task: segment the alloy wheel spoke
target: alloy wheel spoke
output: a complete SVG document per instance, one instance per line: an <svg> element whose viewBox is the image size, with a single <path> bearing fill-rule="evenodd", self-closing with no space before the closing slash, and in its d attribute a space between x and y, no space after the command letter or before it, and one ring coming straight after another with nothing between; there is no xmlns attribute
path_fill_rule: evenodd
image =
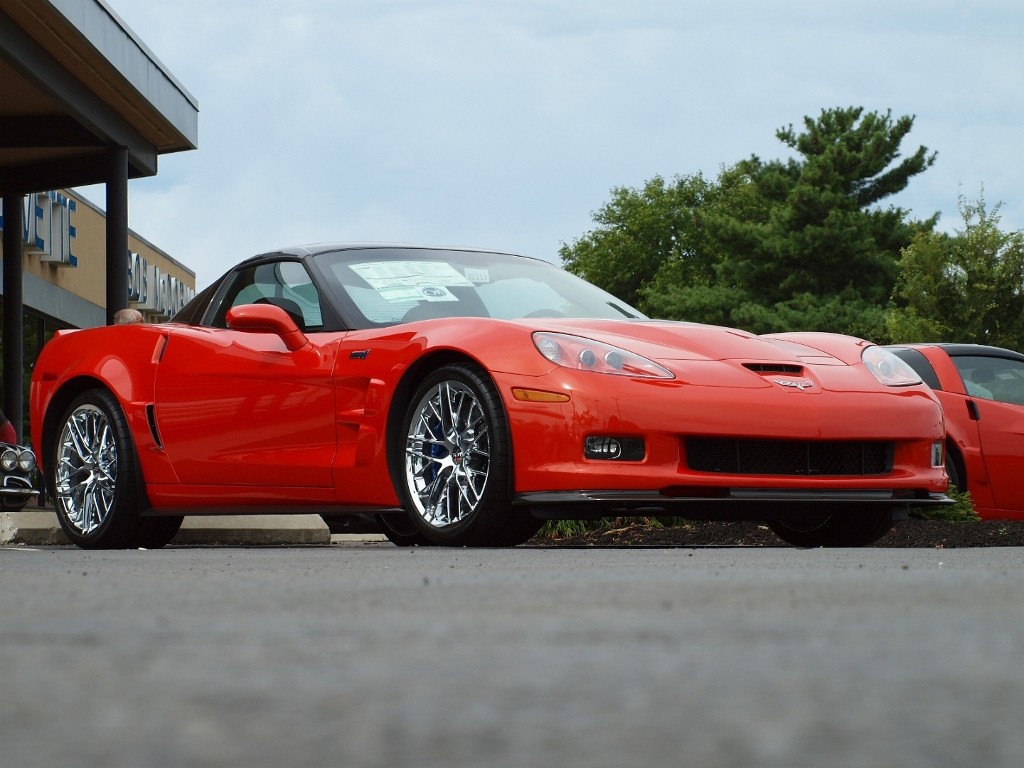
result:
<svg viewBox="0 0 1024 768"><path fill-rule="evenodd" d="M447 522L451 515L438 513L443 507L447 509L447 502L449 489L452 483L453 473L450 467L442 471L427 488L424 500L424 506L432 515L435 519L440 518Z"/></svg>
<svg viewBox="0 0 1024 768"><path fill-rule="evenodd" d="M117 486L117 447L114 435L106 416L96 406L84 405L69 417L62 431L56 469L56 495L61 509L73 526L84 534L90 533L103 524L110 515Z"/></svg>
<svg viewBox="0 0 1024 768"><path fill-rule="evenodd" d="M86 425L80 419L72 419L68 424L65 444L70 446L79 456L85 456L89 451Z"/></svg>

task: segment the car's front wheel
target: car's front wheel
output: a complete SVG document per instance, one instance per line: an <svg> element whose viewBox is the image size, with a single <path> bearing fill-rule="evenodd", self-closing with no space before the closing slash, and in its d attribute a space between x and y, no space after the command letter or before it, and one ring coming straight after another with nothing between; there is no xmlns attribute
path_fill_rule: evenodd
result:
<svg viewBox="0 0 1024 768"><path fill-rule="evenodd" d="M511 498L511 444L503 405L495 385L482 369L470 364L448 364L429 374L415 391L402 421L401 444L394 447L400 454L394 464L397 470L396 490L416 530L432 544L456 546L511 546L528 540L543 524L526 510L514 507Z"/></svg>
<svg viewBox="0 0 1024 768"><path fill-rule="evenodd" d="M71 403L62 417L48 470L48 483L59 523L72 543L87 549L106 549L136 547L158 548L168 543L180 527L182 517L140 517L138 485L139 481L133 443L124 413L116 399L106 390L95 389L84 392Z"/></svg>
<svg viewBox="0 0 1024 768"><path fill-rule="evenodd" d="M893 522L892 511L886 508L856 509L843 509L831 514L809 513L768 521L769 528L785 542L798 547L857 547L866 546L880 539L891 529Z"/></svg>

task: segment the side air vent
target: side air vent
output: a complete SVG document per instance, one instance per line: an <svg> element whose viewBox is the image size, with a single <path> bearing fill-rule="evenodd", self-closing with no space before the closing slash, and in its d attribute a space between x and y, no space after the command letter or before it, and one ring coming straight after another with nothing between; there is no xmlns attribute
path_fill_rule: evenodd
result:
<svg viewBox="0 0 1024 768"><path fill-rule="evenodd" d="M163 449L162 441L160 437L155 417L155 407L153 403L146 405L146 413L148 425L155 443L159 448Z"/></svg>

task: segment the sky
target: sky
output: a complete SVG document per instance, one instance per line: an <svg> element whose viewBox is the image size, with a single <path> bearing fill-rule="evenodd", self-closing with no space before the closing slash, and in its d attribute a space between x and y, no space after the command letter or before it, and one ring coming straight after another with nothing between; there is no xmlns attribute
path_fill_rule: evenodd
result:
<svg viewBox="0 0 1024 768"><path fill-rule="evenodd" d="M769 161L791 156L775 132L838 106L916 117L902 148L907 157L922 145L938 153L936 163L890 201L922 219L939 212L939 229L962 229L958 199L999 204L1002 230L1024 229L1024 8L1018 0L169 0L106 0L199 104L199 149L160 157L158 176L130 182L129 227L196 273L200 290L241 259L292 244L354 240L490 247L560 262L558 251L596 227L593 216L619 187L640 188L652 177L707 176L754 154ZM103 186L79 190L103 207Z"/></svg>

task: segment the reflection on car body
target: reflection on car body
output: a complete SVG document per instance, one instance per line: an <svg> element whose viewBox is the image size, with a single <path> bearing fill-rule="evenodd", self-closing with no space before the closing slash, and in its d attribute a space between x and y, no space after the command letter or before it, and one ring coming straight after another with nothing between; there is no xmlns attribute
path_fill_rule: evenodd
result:
<svg viewBox="0 0 1024 768"><path fill-rule="evenodd" d="M683 515L694 519L763 519L785 540L796 545L862 545L878 539L911 505L946 503L942 416L936 397L898 357L866 341L844 336L808 333L757 336L735 329L649 319L617 298L544 261L492 251L373 244L332 244L285 249L245 260L203 291L166 324L116 326L58 333L35 364L31 398L33 437L62 526L83 547L160 546L171 539L184 514L302 512L373 515L397 544L498 546L522 543L548 519L632 515Z"/></svg>

